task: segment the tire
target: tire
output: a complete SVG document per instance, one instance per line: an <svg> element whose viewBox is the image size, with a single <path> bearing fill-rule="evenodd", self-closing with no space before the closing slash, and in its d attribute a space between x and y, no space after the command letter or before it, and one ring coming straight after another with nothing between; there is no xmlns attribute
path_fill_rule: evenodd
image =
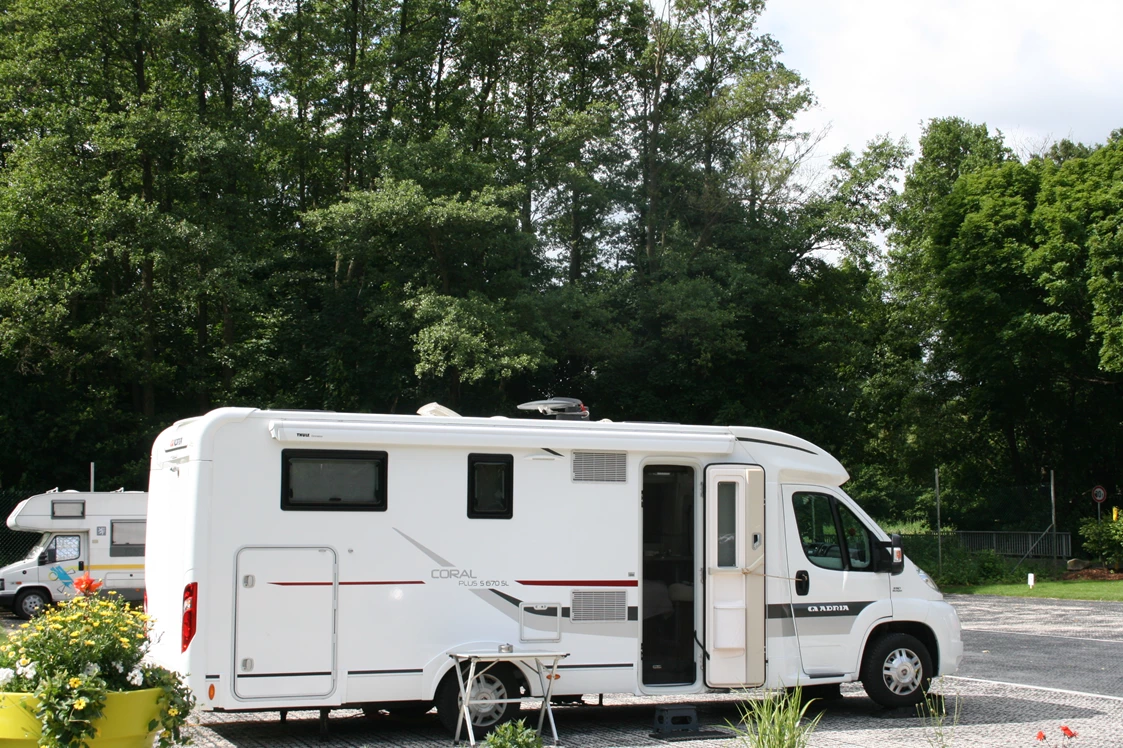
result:
<svg viewBox="0 0 1123 748"><path fill-rule="evenodd" d="M932 659L926 646L913 636L899 633L891 633L878 638L867 647L861 673L861 679L864 688L871 699L887 708L911 707L924 701L933 673Z"/></svg>
<svg viewBox="0 0 1123 748"><path fill-rule="evenodd" d="M510 666L497 665L476 677L471 694L473 698L506 699L517 698L521 695L518 681ZM473 734L478 741L497 726L514 718L518 713L521 704L515 703L476 706L471 709ZM455 734L458 723L462 721L460 696L455 674L451 671L444 681L436 700L436 705L439 719L450 733ZM463 727L460 735L466 736Z"/></svg>
<svg viewBox="0 0 1123 748"><path fill-rule="evenodd" d="M13 611L19 618L30 619L51 603L50 594L40 588L24 589L16 596L13 607Z"/></svg>

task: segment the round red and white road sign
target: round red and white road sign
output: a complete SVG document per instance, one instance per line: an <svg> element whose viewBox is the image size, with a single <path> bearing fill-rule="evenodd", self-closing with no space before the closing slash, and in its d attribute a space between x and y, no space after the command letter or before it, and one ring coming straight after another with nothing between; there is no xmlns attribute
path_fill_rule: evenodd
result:
<svg viewBox="0 0 1123 748"><path fill-rule="evenodd" d="M1105 488L1101 486L1095 486L1092 491L1092 497L1095 502L1099 503L1103 503L1106 499L1107 494Z"/></svg>

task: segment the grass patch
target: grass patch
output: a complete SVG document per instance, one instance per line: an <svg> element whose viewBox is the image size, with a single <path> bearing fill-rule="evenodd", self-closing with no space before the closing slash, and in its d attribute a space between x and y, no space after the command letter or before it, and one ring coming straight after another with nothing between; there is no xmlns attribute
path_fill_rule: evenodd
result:
<svg viewBox="0 0 1123 748"><path fill-rule="evenodd" d="M942 592L958 594L991 595L1030 598L1047 598L1077 600L1123 602L1123 582L1117 581L1039 581L1032 589L1024 582L1017 584L986 584L971 586L941 586Z"/></svg>

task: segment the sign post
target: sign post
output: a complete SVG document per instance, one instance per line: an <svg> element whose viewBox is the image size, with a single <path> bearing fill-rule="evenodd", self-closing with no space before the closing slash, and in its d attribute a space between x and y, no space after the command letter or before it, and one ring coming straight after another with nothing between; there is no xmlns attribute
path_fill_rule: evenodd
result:
<svg viewBox="0 0 1123 748"><path fill-rule="evenodd" d="M1095 486L1092 490L1092 497L1097 506L1097 521L1101 521L1101 508L1103 503L1106 499L1107 494L1105 488L1101 486Z"/></svg>

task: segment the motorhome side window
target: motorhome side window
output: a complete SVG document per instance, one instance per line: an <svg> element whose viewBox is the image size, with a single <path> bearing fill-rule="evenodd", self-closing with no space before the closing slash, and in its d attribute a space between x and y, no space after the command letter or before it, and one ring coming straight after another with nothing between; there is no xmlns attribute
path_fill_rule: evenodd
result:
<svg viewBox="0 0 1123 748"><path fill-rule="evenodd" d="M387 453L382 451L316 450L287 449L282 451L281 508L288 511L385 511L387 507Z"/></svg>
<svg viewBox="0 0 1123 748"><path fill-rule="evenodd" d="M873 541L869 531L847 507L829 495L807 492L796 492L793 497L793 505L804 551L810 562L821 568L858 571L871 569Z"/></svg>
<svg viewBox="0 0 1123 748"><path fill-rule="evenodd" d="M145 552L146 522L137 520L117 520L111 521L110 534L110 557L143 557Z"/></svg>
<svg viewBox="0 0 1123 748"><path fill-rule="evenodd" d="M509 455L487 454L469 454L468 459L468 503L467 514L470 519L510 519L513 515L513 457Z"/></svg>

